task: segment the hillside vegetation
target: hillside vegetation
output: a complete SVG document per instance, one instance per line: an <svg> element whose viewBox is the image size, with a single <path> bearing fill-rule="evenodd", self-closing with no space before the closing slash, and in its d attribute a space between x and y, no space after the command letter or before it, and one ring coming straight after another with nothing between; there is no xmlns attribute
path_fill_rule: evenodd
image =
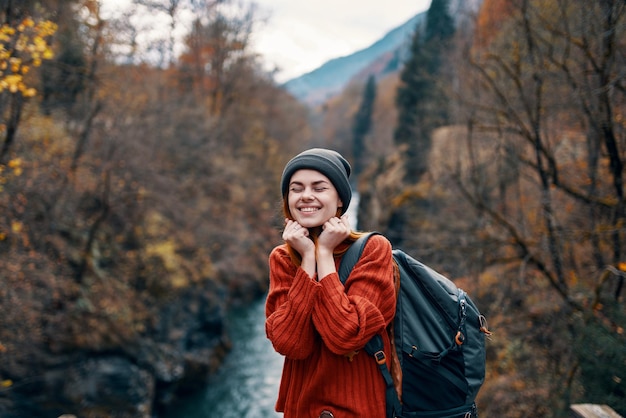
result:
<svg viewBox="0 0 626 418"><path fill-rule="evenodd" d="M383 231L395 244L453 279L470 293L489 320L494 336L488 343L488 379L478 398L481 417L565 417L572 402L603 403L626 415L626 313L624 309L626 258L624 171L626 152L625 92L626 6L622 0L484 0L478 14L451 20L448 0L434 0L413 38L406 58L396 71L375 63L344 85L341 93L313 108L306 108L265 74L248 43L256 27L254 9L221 1L137 1L130 13L115 20L103 20L97 0L0 2L0 179L0 304L5 308L0 328L0 417L76 415L82 417L148 417L180 395L202 386L228 353L229 341L223 314L230 306L263 296L267 288L267 256L281 236L279 177L287 159L309 146L329 146L345 154L359 169L355 178L360 193L359 228ZM147 13L168 19L171 27L143 51L137 41L146 30L132 16ZM185 11L197 16L179 53L172 40Z"/></svg>

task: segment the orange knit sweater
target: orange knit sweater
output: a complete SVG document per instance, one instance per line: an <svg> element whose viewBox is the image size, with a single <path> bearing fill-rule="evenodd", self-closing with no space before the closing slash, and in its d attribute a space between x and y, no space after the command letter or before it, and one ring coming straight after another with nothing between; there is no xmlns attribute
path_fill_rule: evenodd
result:
<svg viewBox="0 0 626 418"><path fill-rule="evenodd" d="M285 356L283 372L275 410L284 413L284 418L318 418L323 409L331 411L336 418L385 418L385 385L377 364L362 348L375 333L382 333L388 365L390 366L390 342L385 328L393 319L396 305L391 247L387 239L380 235L374 235L367 243L360 259L343 287L337 273L330 274L319 281L310 278L303 270L292 263L285 245L277 246L269 256L270 274L270 288L266 303L266 332L276 351ZM354 351L361 351L350 361L346 355Z"/></svg>

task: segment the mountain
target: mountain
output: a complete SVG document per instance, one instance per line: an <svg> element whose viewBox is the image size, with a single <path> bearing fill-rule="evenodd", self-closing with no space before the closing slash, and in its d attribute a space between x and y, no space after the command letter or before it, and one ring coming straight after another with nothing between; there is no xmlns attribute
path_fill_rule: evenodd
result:
<svg viewBox="0 0 626 418"><path fill-rule="evenodd" d="M340 92L352 78L361 73L374 64L377 68L376 73L380 75L398 69L406 53L412 34L416 27L425 21L426 11L418 14L400 26L390 31L382 38L367 48L358 51L350 55L330 60L317 69L286 82L283 87L295 97L302 102L310 105L314 105L322 103L332 96Z"/></svg>
<svg viewBox="0 0 626 418"><path fill-rule="evenodd" d="M414 30L425 26L427 11L418 14L400 26L390 31L379 40L368 47L350 55L330 60L315 70L286 82L283 87L296 98L303 103L314 106L325 102L330 98L340 93L350 81L357 80L365 81L370 74L380 76L398 70L407 57L409 47ZM450 14L454 18L457 29L471 25L475 16L482 5L483 0L450 0L449 7Z"/></svg>

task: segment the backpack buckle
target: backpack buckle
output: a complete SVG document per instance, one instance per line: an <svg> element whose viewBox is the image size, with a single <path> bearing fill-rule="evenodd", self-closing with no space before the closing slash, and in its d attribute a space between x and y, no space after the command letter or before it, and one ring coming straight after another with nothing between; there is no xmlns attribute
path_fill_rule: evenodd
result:
<svg viewBox="0 0 626 418"><path fill-rule="evenodd" d="M457 346L461 346L465 341L465 337L463 333L460 331L458 331L455 337L455 344L456 342Z"/></svg>
<svg viewBox="0 0 626 418"><path fill-rule="evenodd" d="M386 364L386 358L385 353L381 350L379 351L378 351L373 355L377 363L380 365Z"/></svg>

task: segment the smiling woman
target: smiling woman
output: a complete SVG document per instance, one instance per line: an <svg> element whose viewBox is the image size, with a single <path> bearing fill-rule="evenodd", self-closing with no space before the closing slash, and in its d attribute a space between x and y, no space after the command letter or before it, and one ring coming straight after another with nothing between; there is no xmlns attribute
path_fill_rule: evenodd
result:
<svg viewBox="0 0 626 418"><path fill-rule="evenodd" d="M289 186L289 195L288 202L291 214L293 215L296 223L296 227L303 226L303 230L323 225L326 220L336 216L338 211L343 211L343 204L336 189L332 185L331 181L324 175L314 170L303 169L295 172L291 179Z"/></svg>
<svg viewBox="0 0 626 418"><path fill-rule="evenodd" d="M284 214L286 222L283 234L284 244L275 247L269 257L270 287L266 303L266 333L275 350L286 357L275 410L284 413L284 418L313 417L332 417L339 413L342 418L379 418L385 415L385 383L380 374L376 363L364 355L357 355L372 336L380 333L387 358L391 358L391 342L385 330L392 319L395 309L395 291L390 242L379 234L369 240L359 261L343 285L339 279L336 268L348 247L363 234L352 230L345 215L352 197L349 181L351 166L337 151L315 148L296 155L285 166L281 181Z"/></svg>

